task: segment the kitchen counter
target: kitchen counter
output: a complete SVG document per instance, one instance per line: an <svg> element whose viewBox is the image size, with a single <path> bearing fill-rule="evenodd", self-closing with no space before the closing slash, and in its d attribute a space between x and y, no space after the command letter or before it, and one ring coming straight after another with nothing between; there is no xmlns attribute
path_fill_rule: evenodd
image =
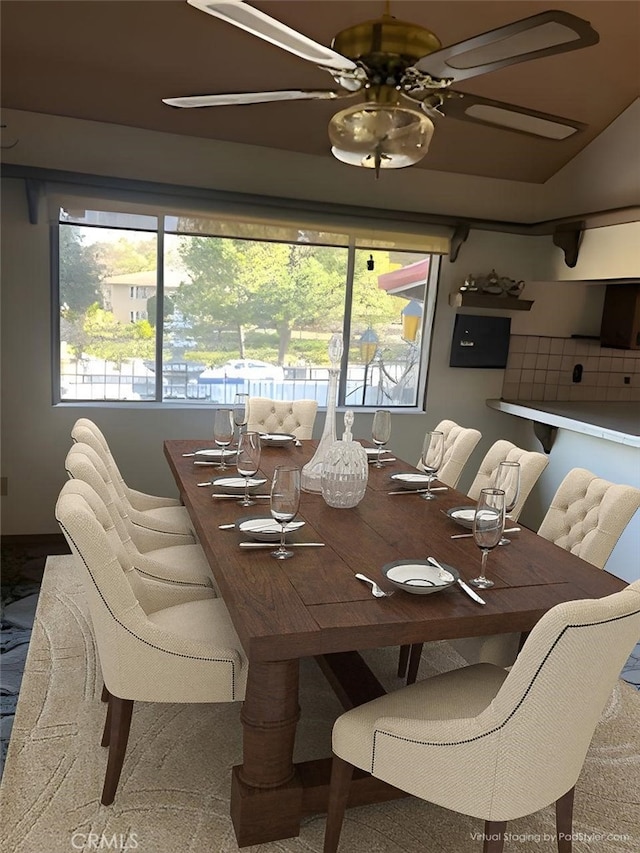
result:
<svg viewBox="0 0 640 853"><path fill-rule="evenodd" d="M513 401L498 399L489 399L485 402L491 408L533 421L536 433L548 453L553 439L553 430L560 428L635 447L640 447L640 402L597 402ZM543 436L547 436L548 448L545 444Z"/></svg>

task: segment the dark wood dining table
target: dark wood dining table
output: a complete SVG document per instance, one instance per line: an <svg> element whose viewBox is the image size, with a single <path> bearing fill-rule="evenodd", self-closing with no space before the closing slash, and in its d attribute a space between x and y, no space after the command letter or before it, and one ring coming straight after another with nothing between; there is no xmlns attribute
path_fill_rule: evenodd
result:
<svg viewBox="0 0 640 853"><path fill-rule="evenodd" d="M489 558L489 574L496 586L481 593L487 605L476 604L456 585L432 596L413 595L398 591L392 598L373 598L369 586L353 577L359 571L377 580L383 588L392 589L380 572L382 565L400 559L433 557L456 568L467 582L478 574L480 554L472 539L451 539L453 535L464 531L444 512L449 508L474 503L455 489L438 492L437 500L425 501L420 494L387 495L398 487L389 479L393 472L416 471L413 465L397 459L380 469L370 464L367 492L356 508L340 509L329 507L320 494L302 493L298 517L306 522L291 541L325 542L325 547L296 548L294 557L284 562L273 560L268 549L242 550L238 544L244 537L235 530L220 531L219 524L232 523L242 515L270 515L268 499L246 510L235 500L211 498L215 488L196 485L222 475L217 467L194 465L194 457L182 455L211 444L198 440L166 440L165 455L249 661L248 682L241 714L243 729L243 762L232 771L231 816L240 848L298 835L302 816L326 811L331 757L293 764L293 751L299 712L298 697L299 659L314 656L346 709L385 693L357 650L447 639L530 630L545 612L558 603L581 598L598 598L624 588L625 583L526 529L511 537L511 545L494 549ZM269 481L277 464L303 465L312 458L317 442L305 441L302 446L266 447L262 451L261 471ZM405 795L364 773L358 773L352 786L349 806L375 802ZM268 482L260 491L268 494Z"/></svg>

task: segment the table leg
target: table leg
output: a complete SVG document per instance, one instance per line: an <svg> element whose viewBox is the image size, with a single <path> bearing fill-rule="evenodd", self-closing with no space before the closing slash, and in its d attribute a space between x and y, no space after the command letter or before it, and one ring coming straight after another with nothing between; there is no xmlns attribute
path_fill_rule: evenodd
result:
<svg viewBox="0 0 640 853"><path fill-rule="evenodd" d="M249 667L246 695L241 714L243 729L243 765L234 768L231 796L231 813L239 847L298 835L302 808L302 788L293 763L293 751L299 712L298 698L299 660L294 660L267 662L252 662Z"/></svg>

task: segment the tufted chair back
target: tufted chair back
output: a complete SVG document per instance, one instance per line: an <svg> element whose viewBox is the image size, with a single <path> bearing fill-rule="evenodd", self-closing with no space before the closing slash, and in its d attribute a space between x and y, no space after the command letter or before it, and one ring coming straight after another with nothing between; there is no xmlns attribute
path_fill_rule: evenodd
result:
<svg viewBox="0 0 640 853"><path fill-rule="evenodd" d="M79 418L75 423L72 429L71 435L74 442L81 442L88 445L100 456L110 473L114 486L124 502L129 503L138 511L151 511L180 506L180 501L175 498L153 495L139 491L128 486L123 478L104 435L97 425L88 418ZM164 514L170 516L170 512Z"/></svg>
<svg viewBox="0 0 640 853"><path fill-rule="evenodd" d="M481 438L481 434L478 430L471 428L465 428L450 420L442 420L434 429L444 434L444 453L443 462L437 476L438 480L452 488L456 488L464 466ZM424 470L420 460L419 460L416 467L420 470Z"/></svg>
<svg viewBox="0 0 640 853"><path fill-rule="evenodd" d="M506 461L520 463L520 492L518 500L513 510L509 514L510 521L517 521L528 496L542 473L549 463L549 457L542 453L531 451L526 451L505 440L499 440L493 444L482 461L477 474L467 494L474 500L478 500L481 490L491 486L500 463Z"/></svg>
<svg viewBox="0 0 640 853"><path fill-rule="evenodd" d="M279 401L268 398L250 397L248 402L247 425L247 430L265 433L285 433L292 434L300 440L311 439L318 405L316 400Z"/></svg>
<svg viewBox="0 0 640 853"><path fill-rule="evenodd" d="M627 485L614 484L598 477L586 469L576 468L569 472L559 486L539 529L538 534L594 565L600 568L604 567L620 536L640 505L640 489Z"/></svg>
<svg viewBox="0 0 640 853"><path fill-rule="evenodd" d="M86 418L80 418L74 424L71 434L73 442L88 445L102 461L108 472L111 482L124 509L130 516L135 524L148 527L153 530L163 530L167 532L187 536L192 541L196 540L187 511L177 499L152 495L130 488L125 482L123 478L102 432L94 422Z"/></svg>
<svg viewBox="0 0 640 853"><path fill-rule="evenodd" d="M122 505L105 465L95 451L86 444L78 442L70 448L65 461L65 469L71 478L90 490L110 516L113 529L113 535L117 535L120 544L131 560L136 571L146 578L165 585L165 590L170 594L175 593L166 584L179 584L192 599L214 594L212 577L205 557L196 543L185 542L185 538L134 524ZM86 492L78 492L86 496Z"/></svg>

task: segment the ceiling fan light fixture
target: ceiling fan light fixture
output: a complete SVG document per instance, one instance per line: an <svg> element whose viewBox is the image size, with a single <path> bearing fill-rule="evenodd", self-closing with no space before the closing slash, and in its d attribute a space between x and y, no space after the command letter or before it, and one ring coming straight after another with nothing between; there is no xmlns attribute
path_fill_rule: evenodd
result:
<svg viewBox="0 0 640 853"><path fill-rule="evenodd" d="M371 101L345 109L334 115L329 124L329 137L332 145L331 152L335 158L349 165L378 169L403 168L419 162L427 153L435 126L425 114L412 109L395 105L382 105Z"/></svg>

